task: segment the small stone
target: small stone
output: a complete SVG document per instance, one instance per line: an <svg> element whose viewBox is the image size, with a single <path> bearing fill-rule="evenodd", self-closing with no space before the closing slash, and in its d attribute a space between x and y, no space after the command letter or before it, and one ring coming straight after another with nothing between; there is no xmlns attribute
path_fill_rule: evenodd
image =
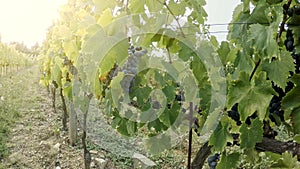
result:
<svg viewBox="0 0 300 169"><path fill-rule="evenodd" d="M150 169L154 168L157 165L154 162L145 156L141 154L137 153L134 153L132 157L134 162L134 168Z"/></svg>
<svg viewBox="0 0 300 169"><path fill-rule="evenodd" d="M91 168L96 168L97 167L94 161L92 161L90 165Z"/></svg>
<svg viewBox="0 0 300 169"><path fill-rule="evenodd" d="M106 166L108 162L107 160L100 158L95 158L95 163L98 167L100 169L104 169Z"/></svg>
<svg viewBox="0 0 300 169"><path fill-rule="evenodd" d="M90 153L95 155L98 154L98 151L94 150L90 150Z"/></svg>
<svg viewBox="0 0 300 169"><path fill-rule="evenodd" d="M56 152L59 152L60 151L60 147L61 145L62 144L58 143L54 145L53 148Z"/></svg>

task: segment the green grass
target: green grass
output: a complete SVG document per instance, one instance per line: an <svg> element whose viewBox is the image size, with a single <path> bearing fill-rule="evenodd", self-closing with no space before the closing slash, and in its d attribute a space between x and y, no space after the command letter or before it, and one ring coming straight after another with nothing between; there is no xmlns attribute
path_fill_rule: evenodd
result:
<svg viewBox="0 0 300 169"><path fill-rule="evenodd" d="M0 161L9 155L9 150L7 146L7 142L9 138L9 134L11 125L13 125L15 121L19 116L19 114L12 105L11 105L5 101L0 101Z"/></svg>

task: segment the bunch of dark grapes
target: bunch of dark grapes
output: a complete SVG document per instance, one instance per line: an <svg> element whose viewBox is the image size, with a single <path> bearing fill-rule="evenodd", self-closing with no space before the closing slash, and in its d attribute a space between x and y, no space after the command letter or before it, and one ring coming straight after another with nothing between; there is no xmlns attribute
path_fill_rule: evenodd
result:
<svg viewBox="0 0 300 169"><path fill-rule="evenodd" d="M285 111L281 110L281 103L282 99L286 94L288 92L293 89L294 85L292 82L288 82L287 85L284 90L277 86L273 83L272 84L273 89L278 93L278 96L274 95L269 105L269 117L272 122L275 122L275 124L279 125L280 121L284 121L284 112Z"/></svg>
<svg viewBox="0 0 300 169"><path fill-rule="evenodd" d="M126 62L122 68L123 74L124 72L124 77L121 81L120 84L124 91L130 92L131 89L134 84L134 81L136 76L138 72L138 65L141 57L147 53L147 51L146 49L142 49L142 47L138 47L134 48L135 47L131 45L128 51L129 56Z"/></svg>
<svg viewBox="0 0 300 169"><path fill-rule="evenodd" d="M217 163L220 159L220 154L216 154L214 155L209 157L207 161L210 168L211 169L215 169L217 165Z"/></svg>
<svg viewBox="0 0 300 169"><path fill-rule="evenodd" d="M286 48L286 50L292 52L294 49L294 40L292 30L288 29L286 35L286 41L285 39L284 44Z"/></svg>
<svg viewBox="0 0 300 169"><path fill-rule="evenodd" d="M288 82L286 87L285 90L284 90L277 86L272 83L272 86L274 90L278 93L278 97L274 95L269 105L269 117L271 121L275 122L275 124L279 125L280 121L284 121L284 112L285 111L281 110L281 103L282 99L286 94L288 92L294 87L294 84L292 82ZM300 69L300 56L299 54L295 54L294 36L292 31L291 29L287 29L286 34L286 39L284 42L284 44L286 48L286 50L292 53L292 56L294 60L295 66L295 72L298 73L300 72L299 67ZM288 5L286 4L283 6L284 10L284 11L288 12L287 14L292 12L293 13L299 12L299 8L295 6L292 8L288 8Z"/></svg>
<svg viewBox="0 0 300 169"><path fill-rule="evenodd" d="M296 15L300 15L300 7L297 5L296 5L292 7L290 7L290 4L284 4L283 7L283 14L285 15L289 15L287 16L291 17L295 14Z"/></svg>
<svg viewBox="0 0 300 169"><path fill-rule="evenodd" d="M284 121L284 113L282 109L281 111L281 99L283 99L277 96L273 96L273 97L270 103L269 108L269 118L278 125L279 125L279 121L277 120ZM281 119L276 119L279 117Z"/></svg>
<svg viewBox="0 0 300 169"><path fill-rule="evenodd" d="M235 103L233 107L232 107L230 111L228 111L228 116L232 118L236 123L237 125L241 125L242 124L240 120L240 116L238 110L238 103L236 103L236 105Z"/></svg>

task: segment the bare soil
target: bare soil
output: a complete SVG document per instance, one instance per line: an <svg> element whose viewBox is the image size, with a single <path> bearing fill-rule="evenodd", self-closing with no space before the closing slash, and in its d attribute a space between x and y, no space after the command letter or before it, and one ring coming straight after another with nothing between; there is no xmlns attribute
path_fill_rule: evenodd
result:
<svg viewBox="0 0 300 169"><path fill-rule="evenodd" d="M51 101L50 96L45 88L39 84L40 73L38 67L34 66L14 73L10 76L6 77L0 79L0 83L4 84L1 86L6 86L10 83L11 89L6 88L1 90L11 90L5 92L9 96L2 96L6 99L10 99L10 104L14 105L21 116L16 121L13 127L10 131L10 135L9 142L7 143L10 153L8 157L1 162L0 168L17 169L36 169L49 168L53 169L58 164L61 168L78 169L83 168L83 159L81 150L75 147L70 147L68 144L67 134L61 131L60 113L55 114L51 106Z"/></svg>

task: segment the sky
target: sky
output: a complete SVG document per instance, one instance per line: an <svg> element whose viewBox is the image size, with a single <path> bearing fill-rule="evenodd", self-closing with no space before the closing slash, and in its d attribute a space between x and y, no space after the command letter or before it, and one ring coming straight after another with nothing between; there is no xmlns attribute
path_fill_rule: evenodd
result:
<svg viewBox="0 0 300 169"><path fill-rule="evenodd" d="M206 6L204 7L208 15L208 19L207 24L224 24L229 23L231 20L233 11L237 5L241 3L241 0L206 0ZM216 36L219 41L223 41L226 40L227 33L223 33L226 32L227 32L227 25L222 25L214 26L212 25L210 28L211 35L212 35Z"/></svg>
<svg viewBox="0 0 300 169"><path fill-rule="evenodd" d="M53 19L58 18L59 14L58 13L59 6L66 3L68 0L0 0L0 33L2 42L8 42L15 41L22 42L29 47L33 45L37 42L41 43L46 36L47 29L51 26Z"/></svg>
<svg viewBox="0 0 300 169"><path fill-rule="evenodd" d="M45 38L48 27L52 24L53 20L59 17L58 11L59 7L67 2L67 0L0 0L0 33L2 42L10 42L15 41L22 42L29 47L35 44L36 42L41 43ZM208 21L207 23L211 24L222 23L226 23L230 22L232 14L234 7L242 0L206 0L207 4L205 8L208 14ZM228 26L211 26L210 32L226 31ZM211 33L216 36L218 40L226 40L226 33Z"/></svg>

